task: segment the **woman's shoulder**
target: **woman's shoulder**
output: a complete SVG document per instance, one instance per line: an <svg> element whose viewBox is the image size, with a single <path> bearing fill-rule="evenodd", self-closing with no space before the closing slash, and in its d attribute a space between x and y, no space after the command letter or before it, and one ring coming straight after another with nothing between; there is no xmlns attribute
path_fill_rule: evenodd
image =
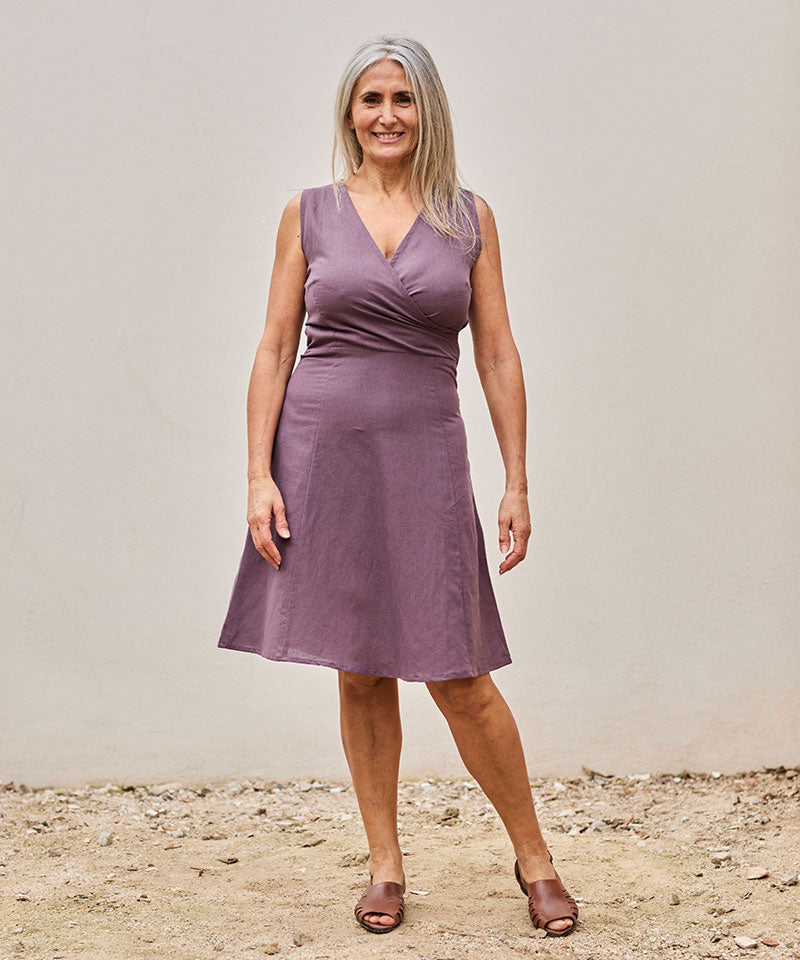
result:
<svg viewBox="0 0 800 960"><path fill-rule="evenodd" d="M485 234L493 219L493 212L491 207L482 195L470 190L467 192L471 199L471 202L478 220L481 234Z"/></svg>
<svg viewBox="0 0 800 960"><path fill-rule="evenodd" d="M299 192L298 196L304 196L310 198L333 196L335 183L329 182L324 184L314 185L304 188ZM340 191L344 188L340 180L338 186Z"/></svg>
<svg viewBox="0 0 800 960"><path fill-rule="evenodd" d="M299 213L301 209L311 200L317 200L330 192L332 195L333 183L318 185L314 185L297 190L293 193L285 204L284 208L287 213Z"/></svg>
<svg viewBox="0 0 800 960"><path fill-rule="evenodd" d="M462 195L468 199L480 214L485 214L490 208L482 195L471 189L466 187L460 187Z"/></svg>
<svg viewBox="0 0 800 960"><path fill-rule="evenodd" d="M332 214L336 209L336 200L334 192L334 184L330 183L309 186L296 193L290 200L288 205L292 205L299 220L299 231L301 239L301 245L306 255L307 261L314 254L317 243L317 235L325 230L325 225L329 223Z"/></svg>

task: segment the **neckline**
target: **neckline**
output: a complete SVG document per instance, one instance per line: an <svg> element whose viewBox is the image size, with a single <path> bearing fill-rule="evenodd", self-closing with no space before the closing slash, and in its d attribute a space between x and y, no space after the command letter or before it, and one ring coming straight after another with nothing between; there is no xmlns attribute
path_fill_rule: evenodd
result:
<svg viewBox="0 0 800 960"><path fill-rule="evenodd" d="M343 181L339 181L339 185L347 197L350 209L361 227L365 235L382 260L389 266L393 266L395 259L421 220L423 210L420 210L415 219L403 237L390 258L386 258L383 252L367 228L363 220L357 210L348 189Z"/></svg>

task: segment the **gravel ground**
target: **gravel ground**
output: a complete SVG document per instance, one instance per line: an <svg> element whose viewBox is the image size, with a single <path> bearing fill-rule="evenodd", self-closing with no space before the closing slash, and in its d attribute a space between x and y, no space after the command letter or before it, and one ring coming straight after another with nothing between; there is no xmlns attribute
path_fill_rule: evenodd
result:
<svg viewBox="0 0 800 960"><path fill-rule="evenodd" d="M420 957L429 960L547 956L600 960L654 957L740 958L749 954L800 959L800 770L780 768L728 776L695 773L612 776L588 770L577 780L536 779L531 782L538 815L559 873L581 909L578 928L567 938L544 937L533 928L513 873L514 855L503 825L474 780L401 780L399 795L400 838L406 861L406 919L396 931L377 937L357 925L352 910L368 880L366 842L352 785L319 781L87 786L77 789L32 789L22 784L0 783L0 956L7 958L124 960L289 957L299 960L381 957Z"/></svg>

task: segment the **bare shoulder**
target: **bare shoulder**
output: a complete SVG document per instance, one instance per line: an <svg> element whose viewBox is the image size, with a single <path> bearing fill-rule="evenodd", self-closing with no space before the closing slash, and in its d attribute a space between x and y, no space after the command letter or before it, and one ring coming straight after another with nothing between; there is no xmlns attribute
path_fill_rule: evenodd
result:
<svg viewBox="0 0 800 960"><path fill-rule="evenodd" d="M478 262L484 262L487 258L493 260L499 243L493 210L483 196L474 192L475 204L481 234L482 246L481 254L478 258ZM485 251L488 256L483 256Z"/></svg>
<svg viewBox="0 0 800 960"><path fill-rule="evenodd" d="M301 240L301 199L303 191L299 191L290 198L284 206L277 232L277 247L287 253L291 251L302 255Z"/></svg>
<svg viewBox="0 0 800 960"><path fill-rule="evenodd" d="M285 205L281 220L282 222L296 222L299 226L301 209L301 199L304 191L301 190L292 196Z"/></svg>
<svg viewBox="0 0 800 960"><path fill-rule="evenodd" d="M484 198L484 197L474 192L476 211L478 215L479 221L481 227L488 226L493 222L494 218L492 209Z"/></svg>
<svg viewBox="0 0 800 960"><path fill-rule="evenodd" d="M475 204L476 210L483 240L491 242L496 236L497 230L493 210L484 197L474 192Z"/></svg>

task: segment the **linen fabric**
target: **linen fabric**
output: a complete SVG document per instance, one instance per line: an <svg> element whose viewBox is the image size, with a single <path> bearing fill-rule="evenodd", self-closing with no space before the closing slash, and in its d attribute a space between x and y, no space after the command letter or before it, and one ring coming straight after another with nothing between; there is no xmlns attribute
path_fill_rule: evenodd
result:
<svg viewBox="0 0 800 960"><path fill-rule="evenodd" d="M419 215L389 261L373 240L343 183L331 183L301 191L301 243L308 264L305 291L307 345L289 379L273 444L271 471L284 499L291 538L283 539L270 524L283 561L278 571L256 551L248 528L218 647L251 652L271 660L301 662L410 681L430 681L479 675L512 663L487 566L484 536L475 501L457 383L460 332L467 324L471 293L470 270L482 248L474 194L462 188L478 241L440 235Z"/></svg>

